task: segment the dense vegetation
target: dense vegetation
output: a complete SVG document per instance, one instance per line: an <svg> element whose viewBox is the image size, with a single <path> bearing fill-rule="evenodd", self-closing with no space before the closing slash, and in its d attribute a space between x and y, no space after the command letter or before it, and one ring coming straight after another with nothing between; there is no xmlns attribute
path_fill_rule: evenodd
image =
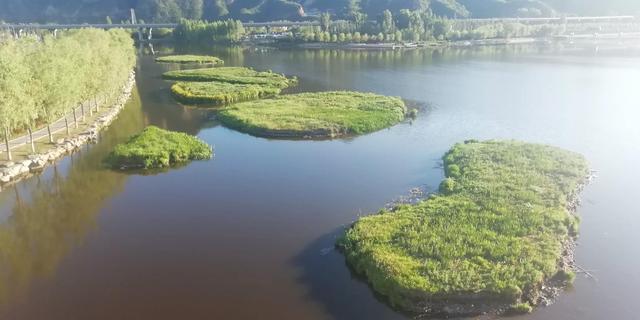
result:
<svg viewBox="0 0 640 320"><path fill-rule="evenodd" d="M180 70L170 71L163 74L163 78L168 80L191 81L213 81L237 84L253 84L269 86L279 88L284 88L297 84L296 78L288 78L284 75L268 71L264 72L254 70L250 68L240 67L222 67L220 68L209 68L185 70Z"/></svg>
<svg viewBox="0 0 640 320"><path fill-rule="evenodd" d="M220 65L224 63L222 59L213 56L193 55L173 55L169 56L165 56L156 58L156 62L167 63L194 63L207 64Z"/></svg>
<svg viewBox="0 0 640 320"><path fill-rule="evenodd" d="M140 168L144 169L159 168L164 168L191 160L199 160L210 159L213 153L212 148L204 142L197 138L184 133L167 131L154 126L149 126L139 134L131 137L129 141L125 143L117 145L114 150L107 158L107 163L112 167L116 169L123 169Z"/></svg>
<svg viewBox="0 0 640 320"><path fill-rule="evenodd" d="M215 81L210 82L178 82L172 85L171 90L174 97L179 101L186 104L197 104L224 105L244 101L253 100L269 96L277 95L281 92L281 88L274 86L255 84L240 84Z"/></svg>
<svg viewBox="0 0 640 320"><path fill-rule="evenodd" d="M128 78L135 63L135 52L131 36L123 30L113 30L107 31L92 29L84 29L58 33L57 37L50 35L21 37L17 39L10 38L0 44L0 116L0 126L6 141L14 130L27 130L31 132L33 127L42 124L48 124L67 114L80 104L90 102L96 108L99 102L103 102L117 96ZM31 152L35 152L33 142Z"/></svg>
<svg viewBox="0 0 640 320"><path fill-rule="evenodd" d="M63 0L2 0L0 4L0 20L30 22L34 21L79 22L104 22L107 15L114 21L128 20L130 8L135 8L139 18L146 21L163 22L176 22L182 18L215 20L232 18L245 20L260 21L289 19L294 20L306 19L308 15L314 15L318 12L330 12L340 19L354 17L376 19L386 8L396 14L403 9L423 11L431 10L435 15L453 17L490 17L507 16L516 17L543 16L561 13L589 15L618 14L637 14L640 10L640 2L628 0L444 0L251 0L106 0L99 1L87 0L78 1Z"/></svg>
<svg viewBox="0 0 640 320"><path fill-rule="evenodd" d="M332 138L341 136L363 134L389 127L403 120L407 110L404 103L401 99L368 93L346 92L323 92L321 93L307 93L279 96L275 98L242 103L229 106L219 112L218 117L226 126L255 135L260 136L287 138L301 138L305 137L324 138Z"/></svg>
<svg viewBox="0 0 640 320"><path fill-rule="evenodd" d="M182 19L173 33L174 38L178 43L185 44L198 44L221 43L232 43L240 41L245 34L245 30L242 23L238 20L224 20L208 22L207 21Z"/></svg>
<svg viewBox="0 0 640 320"><path fill-rule="evenodd" d="M388 297L393 305L411 311L423 311L428 307L433 312L445 312L441 308L448 303L479 306L486 303L501 306L509 305L518 310L530 310L529 305L536 304L539 292L544 282L558 274L566 277L570 272L568 266L560 264L564 241L576 235L578 219L568 212L589 173L585 159L580 155L549 146L516 142L489 141L485 142L471 141L455 145L444 157L446 177L440 187L440 193L415 205L402 205L389 212L383 210L379 214L360 218L339 242L344 251L348 262L358 272L366 276L376 291Z"/></svg>

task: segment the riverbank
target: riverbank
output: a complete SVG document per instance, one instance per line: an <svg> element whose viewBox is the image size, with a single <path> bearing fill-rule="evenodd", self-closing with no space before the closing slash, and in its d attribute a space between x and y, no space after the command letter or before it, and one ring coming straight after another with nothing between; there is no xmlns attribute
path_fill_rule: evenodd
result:
<svg viewBox="0 0 640 320"><path fill-rule="evenodd" d="M287 42L273 41L269 43L247 42L251 45L266 45L271 44L278 47L293 47L305 49L332 49L355 50L393 50L406 49L429 48L463 47L486 46L502 46L532 44L567 43L573 43L577 41L640 41L640 33L636 32L622 32L620 33L560 35L546 37L524 37L459 40L454 40L411 42L400 42L359 43L347 42L342 43L332 42Z"/></svg>
<svg viewBox="0 0 640 320"><path fill-rule="evenodd" d="M7 161L0 163L0 191L9 186L21 180L42 172L47 166L52 164L59 159L78 150L82 146L91 142L97 141L99 131L107 127L116 119L118 114L124 107L130 96L135 84L135 72L131 71L129 78L123 87L122 94L118 97L113 105L109 107L103 108L103 113L99 114L93 123L88 123L76 133L64 138L60 138L47 150L37 154L29 155L27 159L16 161Z"/></svg>

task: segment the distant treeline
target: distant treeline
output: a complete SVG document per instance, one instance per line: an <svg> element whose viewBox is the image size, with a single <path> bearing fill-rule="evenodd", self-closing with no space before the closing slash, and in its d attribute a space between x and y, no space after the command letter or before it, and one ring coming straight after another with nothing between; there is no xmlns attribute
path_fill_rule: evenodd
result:
<svg viewBox="0 0 640 320"><path fill-rule="evenodd" d="M245 34L245 30L242 23L238 20L223 20L210 22L199 20L190 20L182 19L177 27L174 31L174 38L177 42L185 44L228 43L232 43L240 41Z"/></svg>
<svg viewBox="0 0 640 320"><path fill-rule="evenodd" d="M128 32L117 29L106 31L94 29L85 29L58 33L58 35L26 36L16 39L7 39L0 44L0 128L6 141L14 130L31 130L34 126L47 125L69 113L81 103L89 102L95 107L98 101L102 102L117 96L128 78L136 60L134 44L131 36Z"/></svg>
<svg viewBox="0 0 640 320"><path fill-rule="evenodd" d="M527 25L519 23L503 22L466 22L437 16L429 12L402 10L397 14L393 14L390 10L385 10L381 16L375 21L341 20L333 21L327 13L321 16L321 26L313 27L302 27L295 30L292 34L293 40L309 42L353 42L357 43L378 42L409 42L445 40L453 41L458 40L473 40L499 38L548 36L560 32L560 26L547 24L535 25Z"/></svg>
<svg viewBox="0 0 640 320"><path fill-rule="evenodd" d="M197 20L238 19L244 21L293 20L310 19L322 12L328 12L341 19L366 16L370 19L376 19L386 9L397 15L403 9L424 12L429 11L439 16L451 17L535 17L565 14L586 15L640 14L640 1L632 0L234 0L116 0L1 0L0 5L0 20L12 22L104 22L107 16L115 22L129 19L129 9L136 9L138 18L148 22L176 22L183 18Z"/></svg>

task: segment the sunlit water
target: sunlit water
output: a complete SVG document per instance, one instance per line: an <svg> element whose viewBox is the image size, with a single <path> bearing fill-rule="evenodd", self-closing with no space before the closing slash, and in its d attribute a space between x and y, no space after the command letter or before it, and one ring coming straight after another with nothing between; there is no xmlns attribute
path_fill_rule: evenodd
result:
<svg viewBox="0 0 640 320"><path fill-rule="evenodd" d="M346 267L343 256L333 249L336 237L359 216L372 212L418 185L433 190L443 177L439 158L452 144L467 139L515 139L552 144L585 154L599 176L583 193L581 233L576 262L593 273L597 280L579 276L574 286L554 304L521 319L636 319L636 289L640 284L639 215L638 190L640 154L640 55L638 50L598 50L587 48L553 48L545 47L453 49L438 51L366 52L283 50L216 50L230 65L245 65L299 76L301 86L292 91L339 89L370 91L404 98L423 107L417 120L359 138L329 141L276 141L253 137L219 126L207 113L175 105L168 92L169 84L158 77L168 67L156 65L148 55L139 60L137 93L114 125L103 134L100 142L46 170L44 174L0 193L0 319L403 319L407 317L392 310ZM215 146L215 158L155 175L131 175L105 170L100 162L112 147L149 124L195 134Z"/></svg>

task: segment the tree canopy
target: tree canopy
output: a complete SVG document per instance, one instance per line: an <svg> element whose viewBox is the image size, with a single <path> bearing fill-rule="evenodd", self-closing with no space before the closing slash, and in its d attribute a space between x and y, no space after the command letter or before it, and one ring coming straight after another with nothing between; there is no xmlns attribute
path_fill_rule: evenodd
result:
<svg viewBox="0 0 640 320"><path fill-rule="evenodd" d="M87 0L69 0L2 0L0 4L0 20L15 22L104 22L107 16L116 21L129 20L129 9L136 9L138 17L146 21L163 22L174 22L183 18L190 19L239 19L244 21L289 20L302 20L308 15L317 15L321 12L327 12L342 18L367 16L373 19L387 9L396 15L402 10L431 11L438 16L459 17L516 17L547 16L557 14L600 15L615 14L636 14L640 12L640 2L625 0L440 0L237 0L233 1L221 0Z"/></svg>
<svg viewBox="0 0 640 320"><path fill-rule="evenodd" d="M135 62L135 52L131 36L125 31L117 29L106 31L94 29L83 29L64 32L58 35L28 36L8 40L0 43L0 116L0 125L4 136L17 129L29 128L40 123L50 123L66 114L74 107L91 99L104 99L115 96L126 81Z"/></svg>

